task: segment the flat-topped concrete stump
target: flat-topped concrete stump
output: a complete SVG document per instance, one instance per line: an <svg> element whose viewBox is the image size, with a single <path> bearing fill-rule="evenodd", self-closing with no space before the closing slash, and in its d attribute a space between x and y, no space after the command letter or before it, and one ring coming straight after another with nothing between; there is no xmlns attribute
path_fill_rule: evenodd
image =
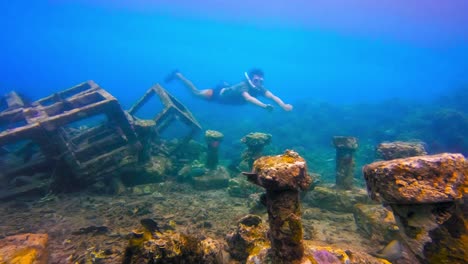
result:
<svg viewBox="0 0 468 264"><path fill-rule="evenodd" d="M403 159L397 159L372 163L364 167L363 171L370 197L375 200L390 205L395 216L403 241L422 263L466 263L468 256L468 163L462 154L444 154L412 157Z"/></svg>
<svg viewBox="0 0 468 264"><path fill-rule="evenodd" d="M253 132L255 133L250 133L242 138L241 141L243 143L247 146L247 150L243 152L242 157L242 161L248 165L249 169L251 169L254 161L258 158L262 156L263 149L266 145L270 144L272 136L269 134L257 132Z"/></svg>
<svg viewBox="0 0 468 264"><path fill-rule="evenodd" d="M224 136L222 133L214 130L207 130L205 133L205 138L207 145L207 157L205 166L209 169L216 169L216 168L218 164L219 158L218 156L219 146Z"/></svg>
<svg viewBox="0 0 468 264"><path fill-rule="evenodd" d="M466 179L467 172L466 161L462 154L440 154L439 155L421 156L377 162L365 166L363 171L367 186L368 192L372 199L381 202L399 204L421 204L430 203L451 202L461 198L463 194L463 185Z"/></svg>

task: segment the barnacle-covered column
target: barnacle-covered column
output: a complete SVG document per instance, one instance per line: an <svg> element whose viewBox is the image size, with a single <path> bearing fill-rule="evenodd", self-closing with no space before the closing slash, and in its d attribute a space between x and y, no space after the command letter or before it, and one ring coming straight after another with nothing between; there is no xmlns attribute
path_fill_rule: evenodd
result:
<svg viewBox="0 0 468 264"><path fill-rule="evenodd" d="M353 187L354 174L355 162L354 157L354 153L358 146L357 140L355 137L335 136L333 139L333 143L336 149L336 187L340 189L344 189L348 190Z"/></svg>
<svg viewBox="0 0 468 264"><path fill-rule="evenodd" d="M400 230L400 234L406 244L422 263L464 263L468 258L468 163L462 154L445 154L422 156L376 162L365 166L363 171L369 195L373 199L390 205Z"/></svg>
<svg viewBox="0 0 468 264"><path fill-rule="evenodd" d="M307 172L307 168L305 160L297 153L288 149L283 155L261 157L254 162L252 173L243 173L248 176L249 181L266 189L266 203L269 219L269 232L268 234L271 245L268 256L272 263L295 263L301 261L304 256L303 233L299 197L299 191L308 189L311 183L311 179Z"/></svg>
<svg viewBox="0 0 468 264"><path fill-rule="evenodd" d="M249 169L251 169L254 162L257 158L261 157L264 147L270 143L272 138L271 134L262 133L258 132L253 132L255 133L250 133L242 138L241 141L243 143L247 146L247 150L242 154L242 162L247 164Z"/></svg>
<svg viewBox="0 0 468 264"><path fill-rule="evenodd" d="M219 146L224 136L221 132L216 131L212 130L207 130L205 133L205 137L207 144L207 156L205 166L209 169L216 169L216 168L218 164L219 157L218 156Z"/></svg>

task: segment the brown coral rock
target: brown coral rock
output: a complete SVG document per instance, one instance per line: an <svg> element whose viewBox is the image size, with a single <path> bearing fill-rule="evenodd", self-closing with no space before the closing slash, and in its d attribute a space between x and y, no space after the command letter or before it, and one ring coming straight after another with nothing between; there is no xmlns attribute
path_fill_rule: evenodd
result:
<svg viewBox="0 0 468 264"><path fill-rule="evenodd" d="M241 139L241 142L246 144L249 147L256 148L258 147L262 148L266 145L268 145L271 141L272 136L269 134L257 132L253 132L255 133L250 133Z"/></svg>
<svg viewBox="0 0 468 264"><path fill-rule="evenodd" d="M0 241L0 263L44 264L47 264L48 254L47 250L48 234L27 234L23 234L11 236L5 238Z"/></svg>
<svg viewBox="0 0 468 264"><path fill-rule="evenodd" d="M202 240L194 236L171 231L166 231L157 234L144 231L141 235L137 235L130 239L130 243L126 250L125 258L123 263L216 263L222 253L222 243L210 238L206 238Z"/></svg>
<svg viewBox="0 0 468 264"><path fill-rule="evenodd" d="M465 263L468 258L468 226L466 201L468 196L467 190L468 182L468 165L462 154L440 154L431 156L424 156L373 163L364 167L364 174L367 184L369 193L373 199L389 203L391 207L400 230L400 235L407 246L422 263Z"/></svg>
<svg viewBox="0 0 468 264"><path fill-rule="evenodd" d="M226 240L228 245L228 251L233 258L240 261L245 261L252 252L256 247L260 247L269 244L266 234L267 232L267 226L263 224L261 218L255 215L247 215L240 220L237 226L237 230L231 233L226 236Z"/></svg>
<svg viewBox="0 0 468 264"><path fill-rule="evenodd" d="M403 204L411 204L441 202L447 202L457 200L461 198L466 187L468 176L468 165L463 155L445 153L436 155L422 156L386 161L376 162L365 166L363 170L365 180L366 180L368 192L372 199L381 202Z"/></svg>
<svg viewBox="0 0 468 264"><path fill-rule="evenodd" d="M399 229L396 222L392 211L380 205L360 204L356 204L355 209L353 213L354 217L359 233L373 241L383 244L387 243L393 240L398 238L398 233Z"/></svg>
<svg viewBox="0 0 468 264"><path fill-rule="evenodd" d="M428 155L422 142L403 142L397 141L393 142L383 143L379 144L377 148L377 156L385 160L390 160L400 158L412 157L417 156Z"/></svg>
<svg viewBox="0 0 468 264"><path fill-rule="evenodd" d="M288 149L283 155L261 157L255 161L253 174L249 176L249 180L260 186L270 190L307 190L311 183L311 178L308 174L305 160L295 152Z"/></svg>
<svg viewBox="0 0 468 264"><path fill-rule="evenodd" d="M354 206L358 203L367 204L372 202L369 197L365 189L357 188L352 189L354 190L342 190L327 186L317 186L303 198L303 202L310 206L332 211L348 213L353 213L355 210Z"/></svg>

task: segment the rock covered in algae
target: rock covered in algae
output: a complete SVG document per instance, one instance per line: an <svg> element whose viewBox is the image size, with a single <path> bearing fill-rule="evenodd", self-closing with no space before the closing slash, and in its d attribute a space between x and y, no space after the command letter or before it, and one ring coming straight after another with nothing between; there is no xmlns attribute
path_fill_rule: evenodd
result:
<svg viewBox="0 0 468 264"><path fill-rule="evenodd" d="M204 174L195 177L191 177L189 181L195 189L201 190L218 189L226 188L229 185L230 175L226 168L222 166L219 166L215 169L206 171Z"/></svg>
<svg viewBox="0 0 468 264"><path fill-rule="evenodd" d="M391 264L391 262L381 258L377 258L363 252L340 248L335 246L320 246L311 241L305 241L305 258L300 262L296 262L294 263L309 264ZM268 257L268 245L256 249L257 253L250 255L247 259L246 264L269 263L274 263Z"/></svg>
<svg viewBox="0 0 468 264"><path fill-rule="evenodd" d="M421 156L377 162L365 166L363 171L370 197L377 201L389 203L406 204L440 202L447 202L456 200L462 197L464 190L468 188L466 182L468 178L468 165L463 155L444 153L444 154Z"/></svg>
<svg viewBox="0 0 468 264"><path fill-rule="evenodd" d="M6 237L0 240L0 263L10 263L33 264L44 264L48 263L48 252L47 248L48 240L48 234L33 234L29 233L27 234L22 234L11 236Z"/></svg>
<svg viewBox="0 0 468 264"><path fill-rule="evenodd" d="M373 199L388 203L391 207L400 230L400 235L404 243L422 263L464 263L468 257L468 208L467 204L468 196L468 165L462 154L438 154L440 155L424 156L373 163L365 167L364 172L370 194Z"/></svg>
<svg viewBox="0 0 468 264"><path fill-rule="evenodd" d="M397 141L395 142L385 142L378 145L376 151L378 157L384 160L389 160L401 158L411 157L418 156L427 155L423 142L405 142Z"/></svg>
<svg viewBox="0 0 468 264"><path fill-rule="evenodd" d="M367 203L371 202L365 189L355 188L352 190L342 190L327 186L316 186L312 191L307 193L303 200L304 203L310 206L333 211L341 212L350 213L354 212L354 208L355 204L360 203Z"/></svg>
<svg viewBox="0 0 468 264"><path fill-rule="evenodd" d="M255 193L261 192L262 190L257 186L252 184L244 177L235 177L229 179L227 191L231 197L239 197L246 198Z"/></svg>
<svg viewBox="0 0 468 264"><path fill-rule="evenodd" d="M442 203L436 203L409 205L404 204L402 205L392 204L391 206L400 229L400 234L404 243L422 263L435 263L440 264L463 263L468 259L468 221L466 217L468 214L468 207L464 203L450 202L444 202Z"/></svg>
<svg viewBox="0 0 468 264"><path fill-rule="evenodd" d="M385 259L375 257L368 253L349 248L343 248L338 246L332 245L327 246L319 245L312 241L305 241L305 253L308 258L312 263L323 264L361 264L390 264L393 263ZM400 263L398 264L407 263L415 264L418 262L392 262L395 264Z"/></svg>
<svg viewBox="0 0 468 264"><path fill-rule="evenodd" d="M161 155L158 156L154 156L145 164L144 168L145 176L149 178L147 179L151 182L157 182L162 181L167 171L168 172L172 166L172 164L171 160Z"/></svg>
<svg viewBox="0 0 468 264"><path fill-rule="evenodd" d="M134 231L125 255L124 263L128 264L133 263L220 263L219 259L222 258L222 243L207 237L203 239L193 236L171 231L157 232L151 232L146 230L142 231Z"/></svg>
<svg viewBox="0 0 468 264"><path fill-rule="evenodd" d="M334 136L333 139L333 143L335 147L336 148L341 149L345 149L354 150L358 148L358 143L357 138L353 137L343 136Z"/></svg>
<svg viewBox="0 0 468 264"><path fill-rule="evenodd" d="M255 249L264 245L269 245L269 242L266 235L267 231L267 227L259 216L253 215L247 215L238 222L236 231L230 233L226 236L226 240L228 245L228 251L233 259L244 262L248 256L254 253Z"/></svg>
<svg viewBox="0 0 468 264"><path fill-rule="evenodd" d="M270 190L307 190L312 181L311 177L308 175L306 162L299 154L291 150L286 150L284 154L275 156L267 156L257 159L254 163L254 169L252 173L247 173L248 179L252 182L260 186Z"/></svg>
<svg viewBox="0 0 468 264"><path fill-rule="evenodd" d="M272 138L271 134L262 133L258 132L252 132L254 133L250 133L242 138L241 142L246 144L249 148L263 147L271 142L271 138Z"/></svg>
<svg viewBox="0 0 468 264"><path fill-rule="evenodd" d="M365 204L356 204L355 209L353 213L358 232L363 236L372 240L378 243L387 243L393 240L398 238L399 229L396 222L393 212L389 209L386 208L381 205Z"/></svg>
<svg viewBox="0 0 468 264"><path fill-rule="evenodd" d="M213 130L207 130L205 133L205 138L208 143L210 143L214 141L221 141L224 137L224 136L221 132Z"/></svg>

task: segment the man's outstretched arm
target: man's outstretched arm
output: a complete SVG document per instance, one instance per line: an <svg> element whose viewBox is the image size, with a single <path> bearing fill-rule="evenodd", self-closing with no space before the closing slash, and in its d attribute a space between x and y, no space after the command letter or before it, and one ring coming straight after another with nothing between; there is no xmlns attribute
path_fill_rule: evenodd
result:
<svg viewBox="0 0 468 264"><path fill-rule="evenodd" d="M242 95L244 99L248 102L265 109L269 111L273 110L273 106L264 103L252 96L247 92L243 92Z"/></svg>
<svg viewBox="0 0 468 264"><path fill-rule="evenodd" d="M265 93L265 97L269 98L276 102L278 105L286 111L291 111L293 108L293 106L289 104L285 104L280 98L276 96L272 93L270 91L266 91Z"/></svg>

